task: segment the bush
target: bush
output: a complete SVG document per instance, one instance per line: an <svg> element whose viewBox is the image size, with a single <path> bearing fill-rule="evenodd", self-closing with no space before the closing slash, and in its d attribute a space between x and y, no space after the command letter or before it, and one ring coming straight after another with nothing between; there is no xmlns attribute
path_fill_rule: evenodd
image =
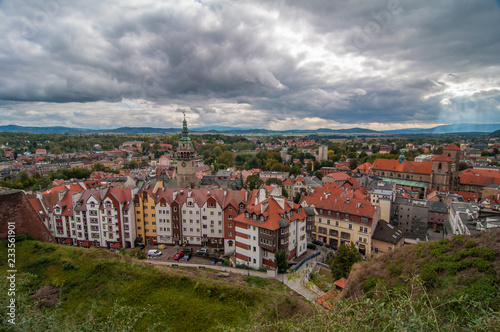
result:
<svg viewBox="0 0 500 332"><path fill-rule="evenodd" d="M65 271L77 269L77 267L70 261L66 262L63 266L63 268Z"/></svg>

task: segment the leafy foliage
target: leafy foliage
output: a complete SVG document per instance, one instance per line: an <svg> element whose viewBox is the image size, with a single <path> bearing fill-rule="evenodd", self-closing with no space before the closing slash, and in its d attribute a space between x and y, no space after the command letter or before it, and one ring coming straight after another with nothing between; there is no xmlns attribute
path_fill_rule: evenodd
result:
<svg viewBox="0 0 500 332"><path fill-rule="evenodd" d="M357 249L352 241L350 244L342 243L336 252L336 256L331 263L330 267L332 271L332 275L335 280L348 277L352 267L354 264L362 260L362 256Z"/></svg>

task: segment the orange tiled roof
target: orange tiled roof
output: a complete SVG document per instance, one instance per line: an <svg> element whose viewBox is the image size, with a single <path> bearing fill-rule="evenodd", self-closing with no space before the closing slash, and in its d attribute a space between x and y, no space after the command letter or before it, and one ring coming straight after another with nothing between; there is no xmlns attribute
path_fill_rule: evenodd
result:
<svg viewBox="0 0 500 332"><path fill-rule="evenodd" d="M409 173L424 174L431 174L432 168L432 162L422 162L408 161L406 160L402 163L399 162L399 160L385 159L376 159L372 167L372 170L376 170L389 171Z"/></svg>
<svg viewBox="0 0 500 332"><path fill-rule="evenodd" d="M440 155L431 157L430 160L433 161L439 161L448 162L452 162L453 160L443 154Z"/></svg>
<svg viewBox="0 0 500 332"><path fill-rule="evenodd" d="M489 177L471 174L459 174L460 182L460 184L465 185L488 186L494 183L493 178Z"/></svg>
<svg viewBox="0 0 500 332"><path fill-rule="evenodd" d="M334 286L335 285L343 289L344 289L347 282L348 281L344 278L342 278L334 282Z"/></svg>
<svg viewBox="0 0 500 332"><path fill-rule="evenodd" d="M316 299L316 302L324 307L329 310L333 308L333 307L340 297L341 292L335 289L333 289Z"/></svg>
<svg viewBox="0 0 500 332"><path fill-rule="evenodd" d="M246 218L246 213L243 213L234 218L235 221L254 226L271 230L276 230L280 228L279 224L279 220L283 219L289 222L296 220L302 220L306 218L306 214L303 208L300 213L297 210L301 207L297 204L295 204L285 199L284 207L283 209L273 196L256 205L247 207L246 212L250 213L250 217ZM294 209L292 217L284 218L283 213L292 211ZM256 221L251 217L254 212L257 216ZM264 216L264 222L260 221L260 216Z"/></svg>
<svg viewBox="0 0 500 332"><path fill-rule="evenodd" d="M306 202L309 206L313 206L317 209L323 209L330 210L343 213L347 213L351 215L361 216L370 218L369 222L371 223L371 221L375 214L375 209L368 201L364 200L353 199L346 197L335 197L331 195L320 196L322 197L314 196L304 196L302 200Z"/></svg>
<svg viewBox="0 0 500 332"><path fill-rule="evenodd" d="M443 148L443 150L447 150L460 151L460 148L454 143L452 143L447 146Z"/></svg>

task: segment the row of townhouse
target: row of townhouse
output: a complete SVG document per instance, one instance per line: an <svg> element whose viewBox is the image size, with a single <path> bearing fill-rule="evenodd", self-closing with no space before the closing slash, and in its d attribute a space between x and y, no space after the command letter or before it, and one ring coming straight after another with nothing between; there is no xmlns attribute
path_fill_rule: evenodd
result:
<svg viewBox="0 0 500 332"><path fill-rule="evenodd" d="M235 253L237 264L247 264L255 269L264 266L275 268L274 257L276 250L285 249L290 259L300 256L307 251L308 230L312 229L314 211L294 203L281 196L281 191L279 187L264 186L260 189L251 191L241 190L176 189L164 188L161 182L144 184L134 197L134 201L137 241L150 245L164 244L169 245L197 245L222 249L227 253Z"/></svg>
<svg viewBox="0 0 500 332"><path fill-rule="evenodd" d="M136 231L132 198L137 189L125 189L113 188L94 190L87 190L81 186L73 185L68 187L63 187L42 193L34 200L37 204L39 212L43 211L48 217L43 221L58 243L87 247L91 246L112 248L133 247L136 237Z"/></svg>
<svg viewBox="0 0 500 332"><path fill-rule="evenodd" d="M279 189L275 187L267 187L255 191L238 190L178 189L164 188L162 181L144 184L134 196L134 202L137 242L143 243L147 245L165 244L170 245L197 245L223 249L227 252L235 252L235 231L234 218L243 211L247 204L252 204L256 197L262 191L263 196Z"/></svg>

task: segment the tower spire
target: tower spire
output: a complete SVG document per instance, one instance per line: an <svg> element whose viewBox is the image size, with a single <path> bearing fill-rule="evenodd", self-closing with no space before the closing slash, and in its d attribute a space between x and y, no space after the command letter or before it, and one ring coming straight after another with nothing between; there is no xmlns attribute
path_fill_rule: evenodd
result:
<svg viewBox="0 0 500 332"><path fill-rule="evenodd" d="M191 141L188 134L189 132L187 126L187 122L185 116L185 111L183 111L184 118L183 123L182 135L181 140L183 142L189 142Z"/></svg>

